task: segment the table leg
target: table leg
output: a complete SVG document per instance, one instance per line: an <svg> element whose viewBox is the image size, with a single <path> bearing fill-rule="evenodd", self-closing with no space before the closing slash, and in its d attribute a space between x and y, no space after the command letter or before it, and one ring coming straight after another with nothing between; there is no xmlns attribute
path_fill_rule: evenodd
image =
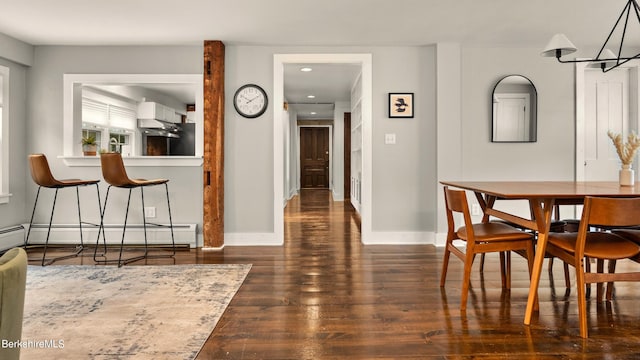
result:
<svg viewBox="0 0 640 360"><path fill-rule="evenodd" d="M535 252L535 257L531 277L530 287L524 321L524 325L530 325L533 311L538 310L538 289L546 247L550 227L552 211L554 203L554 199L547 199L541 200L533 198L530 202L537 226L538 236Z"/></svg>

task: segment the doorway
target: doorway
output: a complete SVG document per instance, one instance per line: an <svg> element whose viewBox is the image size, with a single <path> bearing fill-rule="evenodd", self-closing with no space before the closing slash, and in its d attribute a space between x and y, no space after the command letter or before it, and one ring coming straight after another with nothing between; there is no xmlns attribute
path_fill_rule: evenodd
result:
<svg viewBox="0 0 640 360"><path fill-rule="evenodd" d="M330 167L330 144L329 127L300 127L300 183L302 189L329 189Z"/></svg>
<svg viewBox="0 0 640 360"><path fill-rule="evenodd" d="M371 213L370 209L371 197L371 183L372 173L371 169L372 137L372 54L275 54L274 59L274 104L285 104L284 91L284 64L355 64L361 69L361 77L357 90L360 100L359 105L361 109L359 113L362 119L359 125L359 131L361 142L359 146L362 178L360 186L361 192L361 241L365 243L367 238L371 236ZM285 130L289 121L283 117L282 107L274 106L274 132L274 234L276 242L284 243L284 205L286 201L284 194L285 183L284 179L286 172L290 169L285 169Z"/></svg>

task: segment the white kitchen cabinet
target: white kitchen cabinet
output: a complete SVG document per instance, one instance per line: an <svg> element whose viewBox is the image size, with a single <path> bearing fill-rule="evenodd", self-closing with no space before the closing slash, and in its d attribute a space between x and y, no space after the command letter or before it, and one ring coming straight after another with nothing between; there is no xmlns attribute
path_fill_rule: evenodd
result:
<svg viewBox="0 0 640 360"><path fill-rule="evenodd" d="M150 119L165 120L165 106L161 104L154 102L141 102L138 106L138 110L137 117L140 119Z"/></svg>
<svg viewBox="0 0 640 360"><path fill-rule="evenodd" d="M172 122L176 123L180 123L181 119L180 115L176 113L175 109L169 107L156 102L142 102L138 104L138 110L137 117L140 119L153 119Z"/></svg>

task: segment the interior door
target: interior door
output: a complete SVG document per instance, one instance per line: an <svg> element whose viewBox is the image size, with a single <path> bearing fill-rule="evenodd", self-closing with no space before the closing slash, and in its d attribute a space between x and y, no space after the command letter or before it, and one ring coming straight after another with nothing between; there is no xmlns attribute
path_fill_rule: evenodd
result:
<svg viewBox="0 0 640 360"><path fill-rule="evenodd" d="M494 141L527 141L529 138L529 113L527 108L529 103L529 94L495 94L494 107L494 132L493 137Z"/></svg>
<svg viewBox="0 0 640 360"><path fill-rule="evenodd" d="M329 127L301 127L300 130L301 188L329 188Z"/></svg>
<svg viewBox="0 0 640 360"><path fill-rule="evenodd" d="M615 149L607 134L609 130L626 135L629 130L629 69L621 68L604 73L599 70L586 70L585 75L585 92L584 169L585 181L617 181L620 162Z"/></svg>

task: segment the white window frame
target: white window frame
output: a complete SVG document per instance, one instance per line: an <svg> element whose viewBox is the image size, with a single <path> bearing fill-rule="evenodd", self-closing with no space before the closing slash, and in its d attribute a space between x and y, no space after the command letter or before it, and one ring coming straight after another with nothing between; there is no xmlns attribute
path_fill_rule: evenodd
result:
<svg viewBox="0 0 640 360"><path fill-rule="evenodd" d="M9 181L10 177L9 168L9 97L9 87L10 81L9 74L10 72L8 67L0 65L0 77L2 77L2 98L0 104L1 115L0 122L0 175L0 204L4 204L8 203L11 196L9 192Z"/></svg>
<svg viewBox="0 0 640 360"><path fill-rule="evenodd" d="M80 113L81 106L80 101L74 101L81 93L82 84L151 84L155 83L168 84L192 84L196 92L195 101L196 109L194 113L194 121L196 125L195 156L133 156L125 158L125 165L144 166L202 166L203 162L204 147L203 136L204 132L203 107L204 102L203 89L203 74L63 74L63 153L60 157L67 166L100 166L99 157L82 157L80 146L82 123Z"/></svg>
<svg viewBox="0 0 640 360"><path fill-rule="evenodd" d="M86 130L96 131L100 133L100 137L96 139L99 146L99 150L106 151L111 151L110 147L111 133L118 133L128 136L130 147L131 145L132 155L139 155L140 151L136 147L136 138L139 137L136 124L136 117L135 110L122 106L110 103L109 100L104 101L96 100L82 96L83 108L85 101L104 107L104 114L106 118L106 124L98 124L88 120L82 119L82 134ZM131 112L133 124L133 128L123 128L112 126L112 111Z"/></svg>

